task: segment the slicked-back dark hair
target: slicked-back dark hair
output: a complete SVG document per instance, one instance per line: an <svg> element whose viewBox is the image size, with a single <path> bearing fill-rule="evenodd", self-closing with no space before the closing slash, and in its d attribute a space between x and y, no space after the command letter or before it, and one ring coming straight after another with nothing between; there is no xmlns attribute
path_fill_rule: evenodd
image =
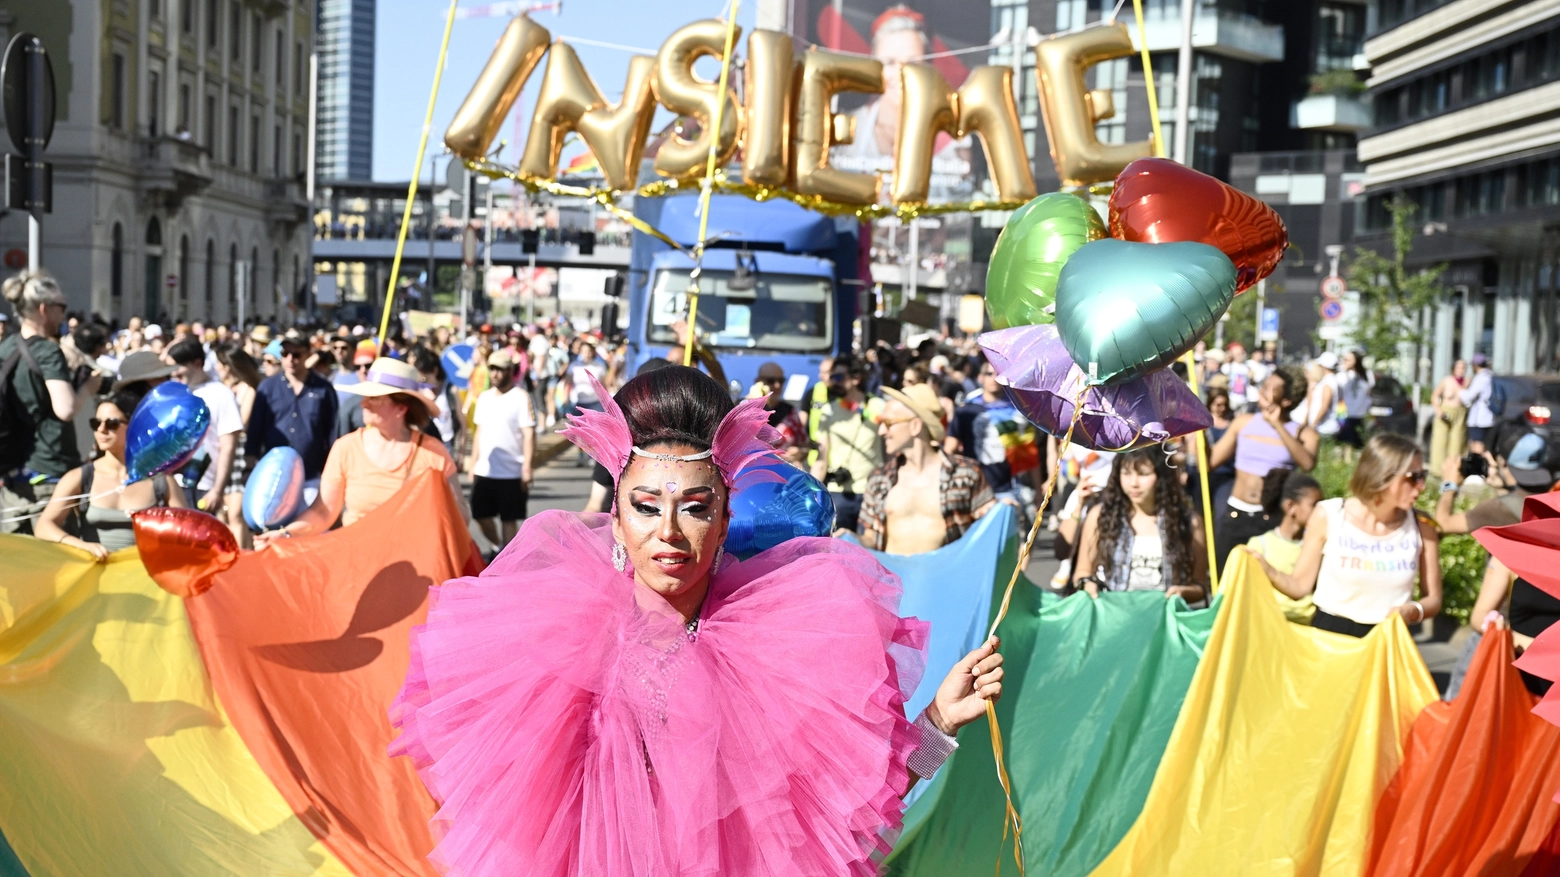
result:
<svg viewBox="0 0 1560 877"><path fill-rule="evenodd" d="M614 398L625 414L635 444L643 448L674 443L690 445L699 451L709 449L715 432L722 420L734 407L726 389L699 370L682 365L670 365L636 375L622 387Z"/></svg>

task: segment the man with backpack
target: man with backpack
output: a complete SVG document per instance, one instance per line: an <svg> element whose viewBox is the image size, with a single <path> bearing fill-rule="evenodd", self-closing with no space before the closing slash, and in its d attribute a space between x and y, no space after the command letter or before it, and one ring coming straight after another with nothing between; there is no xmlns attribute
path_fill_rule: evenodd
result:
<svg viewBox="0 0 1560 877"><path fill-rule="evenodd" d="M1468 447L1471 454L1486 455L1488 435L1494 425L1497 412L1492 404L1494 389L1493 374L1486 356L1480 352L1471 356L1471 364L1475 370L1468 387L1460 393L1460 400L1468 410L1467 421ZM1504 393L1497 406L1504 409Z"/></svg>
<svg viewBox="0 0 1560 877"><path fill-rule="evenodd" d="M31 532L31 517L46 505L60 477L81 463L72 422L77 405L76 390L66 358L55 338L66 311L65 299L55 280L45 272L26 271L7 279L2 292L18 317L19 331L0 341L0 532Z"/></svg>

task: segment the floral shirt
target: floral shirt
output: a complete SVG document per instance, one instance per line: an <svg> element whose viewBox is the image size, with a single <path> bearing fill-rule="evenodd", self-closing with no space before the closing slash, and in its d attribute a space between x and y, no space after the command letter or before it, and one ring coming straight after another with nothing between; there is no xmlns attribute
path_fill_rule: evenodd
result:
<svg viewBox="0 0 1560 877"><path fill-rule="evenodd" d="M944 454L940 482L940 507L946 529L943 544L948 544L960 538L976 519L977 515L994 501L993 493L976 461L964 456ZM901 455L877 467L867 479L859 519L859 530L865 546L874 550L884 550L887 537L885 509L887 496L897 482L899 469L905 458Z"/></svg>

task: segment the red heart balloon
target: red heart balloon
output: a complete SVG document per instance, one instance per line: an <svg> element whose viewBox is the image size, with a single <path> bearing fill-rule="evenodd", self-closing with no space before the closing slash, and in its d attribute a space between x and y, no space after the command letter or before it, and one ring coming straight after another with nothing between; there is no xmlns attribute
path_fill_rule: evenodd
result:
<svg viewBox="0 0 1560 877"><path fill-rule="evenodd" d="M232 566L239 554L238 542L227 526L213 516L194 509L166 507L152 507L132 513L131 517L137 545L142 563L159 586L176 596L193 597L209 589L216 574Z"/></svg>
<svg viewBox="0 0 1560 877"><path fill-rule="evenodd" d="M1280 216L1264 202L1208 175L1166 159L1146 158L1131 162L1117 178L1109 202L1110 234L1118 239L1145 243L1198 242L1214 246L1226 254L1237 267L1237 292L1244 291L1274 271L1288 244L1287 231Z"/></svg>

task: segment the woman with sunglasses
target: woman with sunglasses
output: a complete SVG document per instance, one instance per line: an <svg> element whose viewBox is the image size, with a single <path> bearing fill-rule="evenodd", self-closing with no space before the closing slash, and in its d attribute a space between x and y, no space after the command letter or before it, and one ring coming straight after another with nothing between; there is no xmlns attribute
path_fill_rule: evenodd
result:
<svg viewBox="0 0 1560 877"><path fill-rule="evenodd" d="M1396 613L1409 625L1437 615L1443 603L1437 532L1433 523L1417 518L1413 507L1426 482L1423 453L1414 442L1399 435L1382 433L1373 436L1365 445L1349 486L1351 497L1329 499L1318 504L1307 525L1300 556L1292 573L1281 573L1259 556L1255 556L1277 589L1296 601L1311 594L1315 605L1314 627L1361 638ZM1414 599L1415 581L1422 596Z"/></svg>
<svg viewBox="0 0 1560 877"><path fill-rule="evenodd" d="M125 480L127 470L125 458L127 422L140 399L135 394L118 392L100 403L90 421L97 454L93 460L65 474L34 528L37 536L44 540L72 546L90 553L98 561L106 560L110 553L136 544L130 517L132 512L154 506L188 507L182 489L173 480L161 475L127 485L121 493L112 491ZM67 528L74 529L80 535L72 535Z"/></svg>

